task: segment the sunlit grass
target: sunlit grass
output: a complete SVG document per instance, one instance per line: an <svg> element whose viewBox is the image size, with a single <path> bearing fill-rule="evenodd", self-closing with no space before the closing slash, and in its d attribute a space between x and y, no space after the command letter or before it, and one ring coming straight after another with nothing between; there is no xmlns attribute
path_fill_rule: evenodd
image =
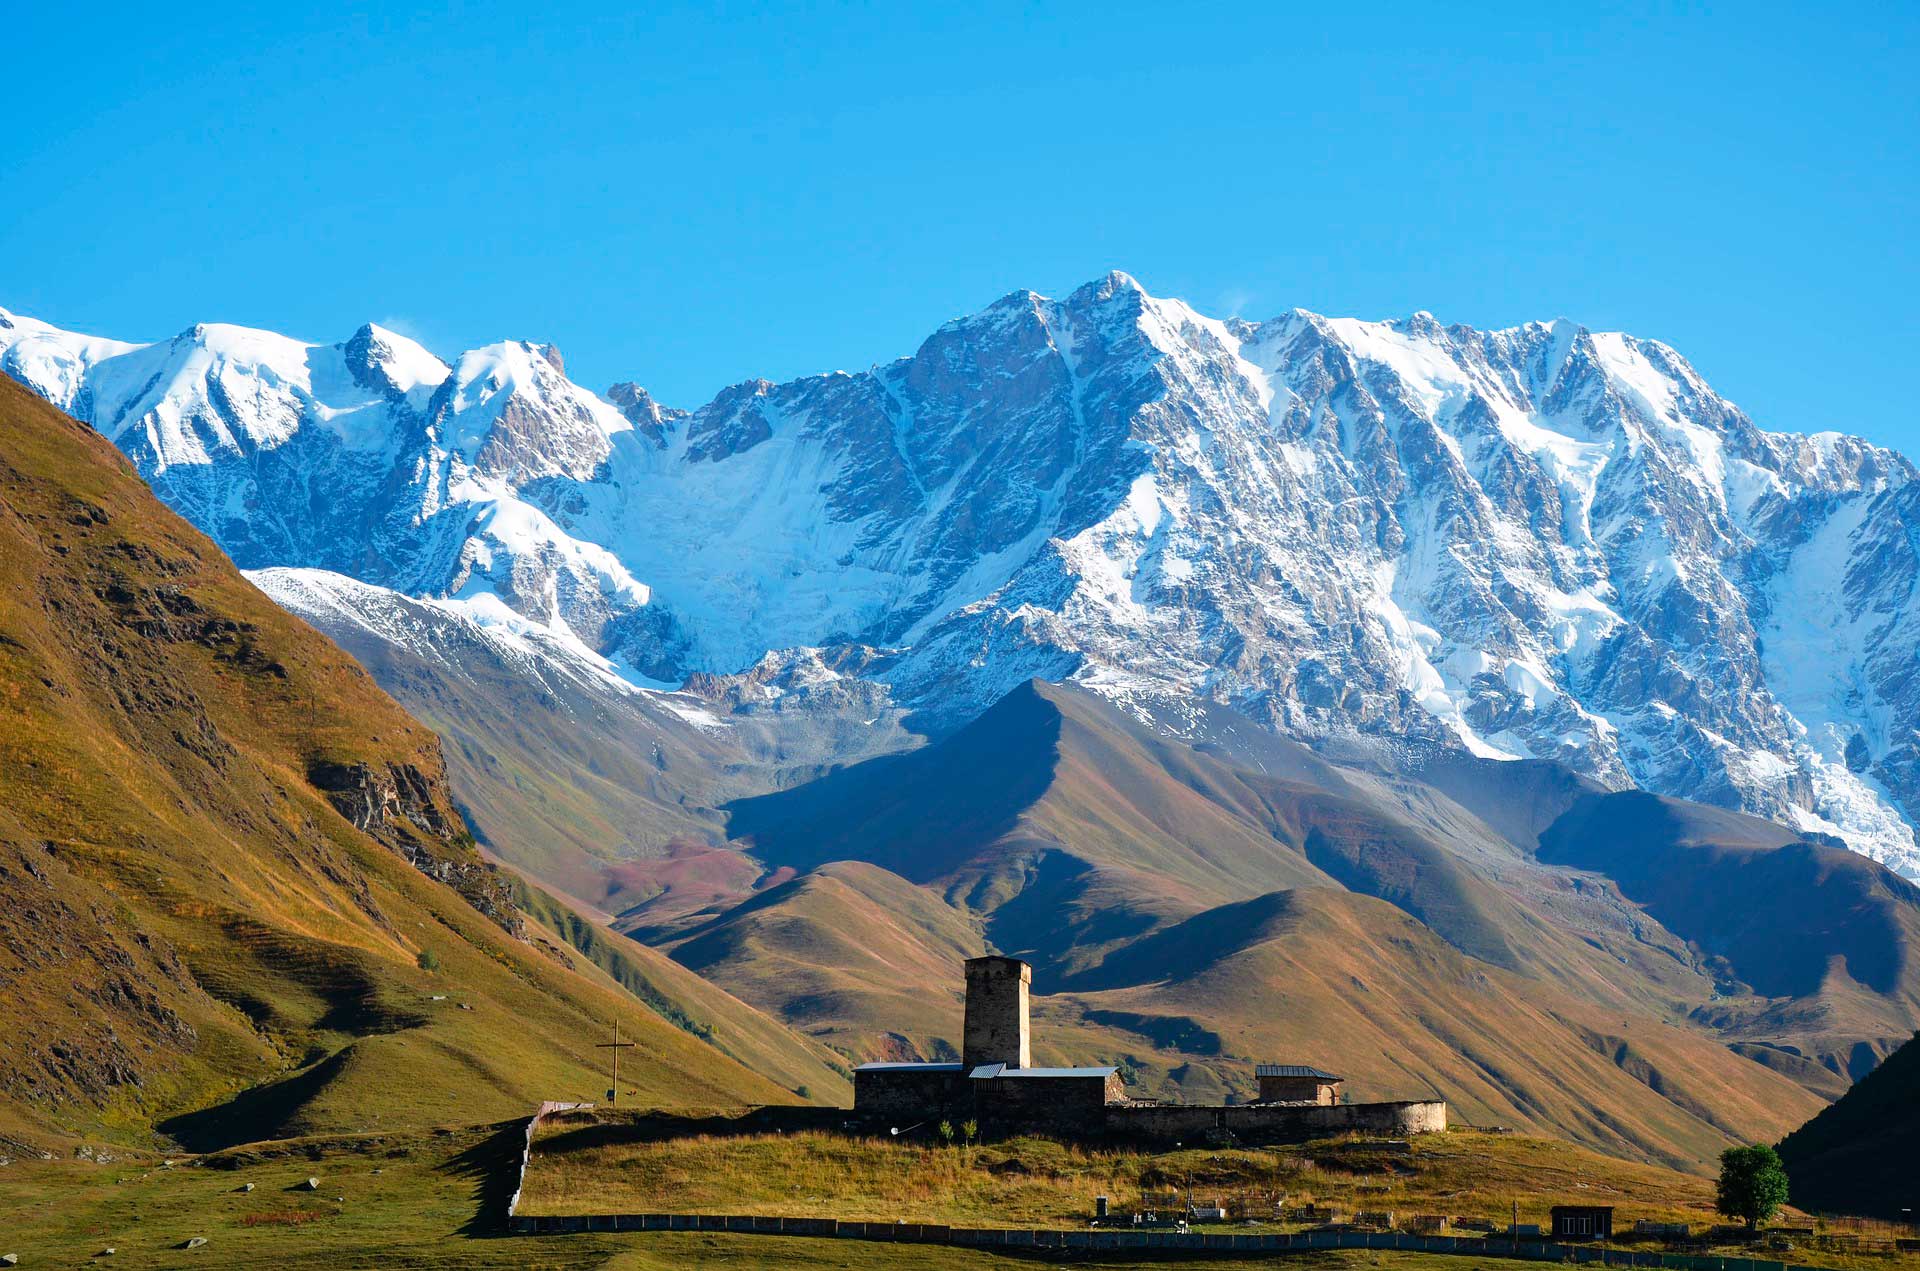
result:
<svg viewBox="0 0 1920 1271"><path fill-rule="evenodd" d="M584 1118L556 1123L537 1140L522 1200L522 1213L704 1212L764 1215L830 1214L848 1219L1070 1225L1085 1221L1100 1194L1121 1211L1190 1187L1197 1202L1246 1197L1258 1204L1282 1193L1290 1207L1313 1203L1352 1212L1359 1209L1508 1220L1517 1201L1523 1221L1543 1221L1557 1203L1614 1204L1632 1218L1703 1224L1713 1221L1710 1181L1658 1167L1619 1161L1564 1144L1513 1136L1454 1134L1417 1139L1400 1155L1361 1141L1327 1141L1274 1151L1197 1149L1162 1152L1080 1146L1031 1137L972 1147L931 1142L905 1143L816 1132L605 1141L606 1133Z"/></svg>

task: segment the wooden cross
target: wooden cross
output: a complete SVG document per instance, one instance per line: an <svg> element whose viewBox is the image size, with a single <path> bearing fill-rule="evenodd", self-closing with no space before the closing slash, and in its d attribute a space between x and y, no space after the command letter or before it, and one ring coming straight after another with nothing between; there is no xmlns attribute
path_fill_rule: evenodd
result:
<svg viewBox="0 0 1920 1271"><path fill-rule="evenodd" d="M620 1049L635 1048L636 1043L620 1041L619 1023L616 1017L614 1023L613 1042L596 1044L596 1048L610 1049L611 1058L611 1087L609 1091L610 1106L617 1106L618 1092L618 1057Z"/></svg>

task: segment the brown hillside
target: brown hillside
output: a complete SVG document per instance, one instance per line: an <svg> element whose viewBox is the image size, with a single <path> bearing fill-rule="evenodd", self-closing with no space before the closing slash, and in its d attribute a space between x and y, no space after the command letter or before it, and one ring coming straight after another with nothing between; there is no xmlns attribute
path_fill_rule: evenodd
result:
<svg viewBox="0 0 1920 1271"><path fill-rule="evenodd" d="M954 1041L957 978L929 944L898 949L949 923L1037 963L1036 1046L1054 1060L1122 1062L1148 1092L1196 1098L1246 1092L1252 1062L1296 1054L1347 1071L1376 1094L1444 1091L1470 1119L1563 1135L1613 1151L1699 1165L1731 1141L1772 1137L1845 1087L1847 1066L1825 1043L1846 1007L1853 1037L1905 1035L1913 976L1815 983L1732 979L1700 916L1669 910L1632 869L1564 852L1567 840L1602 841L1601 827L1577 824L1590 802L1615 799L1547 764L1440 766L1432 778L1331 762L1282 739L1208 719L1195 742L1163 736L1112 704L1069 687L1029 684L962 730L913 753L853 766L797 789L732 804L731 831L764 865L815 870L686 930L655 929L649 936L740 995L860 1057L943 1053ZM1784 922L1791 880L1808 946L1885 948L1880 931L1920 913L1872 864L1853 857L1805 874L1739 873L1736 858L1697 853L1693 884L1736 910L1766 892ZM887 905L841 896L834 877L848 859L887 873ZM1770 826L1776 868L1812 849ZM871 933L887 957L820 956ZM1885 903L1879 910L1849 900L1861 886ZM1659 857L1655 834L1637 850Z"/></svg>
<svg viewBox="0 0 1920 1271"><path fill-rule="evenodd" d="M107 441L0 377L0 991L6 1002L6 1046L0 1046L0 1120L36 1133L58 1126L143 1134L153 1125L196 1145L303 1131L507 1116L546 1096L592 1097L604 1084L592 1046L615 1018L642 1047L622 1078L651 1100L700 1103L793 1097L578 964L553 941L528 942L503 882L480 862L447 793L436 739L379 691L356 663L256 592L203 536L157 502Z"/></svg>

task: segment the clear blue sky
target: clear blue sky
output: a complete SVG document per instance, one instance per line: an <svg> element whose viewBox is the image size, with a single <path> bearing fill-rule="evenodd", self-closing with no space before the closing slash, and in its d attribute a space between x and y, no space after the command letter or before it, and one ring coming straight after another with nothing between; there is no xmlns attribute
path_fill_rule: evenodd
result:
<svg viewBox="0 0 1920 1271"><path fill-rule="evenodd" d="M1057 294L1114 266L1210 312L1263 317L1293 306L1376 318L1429 309L1444 320L1494 326L1556 315L1669 340L1766 427L1850 429L1920 454L1914 384L1920 313L1920 7L1726 6L1714 14L1573 7L1176 5L680 8L662 3L633 18L557 1L411 14L389 5L263 6L255 13L175 6L21 6L7 16L0 52L10 102L0 134L0 305L124 338L163 338L198 320L234 321L335 341L369 318L411 331L443 355L505 336L557 341L583 384L638 378L670 402L694 406L731 381L867 365L909 351L940 322L1021 286Z"/></svg>

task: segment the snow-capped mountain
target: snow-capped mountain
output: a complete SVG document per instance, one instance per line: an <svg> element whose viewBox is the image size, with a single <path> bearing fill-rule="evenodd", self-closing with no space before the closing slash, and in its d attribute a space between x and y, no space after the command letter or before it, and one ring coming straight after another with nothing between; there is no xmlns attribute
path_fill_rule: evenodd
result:
<svg viewBox="0 0 1920 1271"><path fill-rule="evenodd" d="M1219 699L1299 737L1553 758L1612 785L1638 784L1832 833L1909 873L1920 873L1912 826L1920 811L1920 676L1915 675L1918 492L1907 459L1849 436L1763 432L1666 345L1559 321L1487 333L1416 316L1373 323L1294 312L1263 323L1214 320L1114 273L1057 301L1022 291L939 329L914 355L861 372L737 385L691 413L663 408L633 383L599 397L572 383L550 345L497 344L444 364L402 337L370 327L334 347L211 325L152 346L84 338L0 311L0 367L117 440L161 494L247 565L318 568L419 597L503 606L643 687L753 667L770 652L864 645L867 673L935 724L964 721L1027 677L1076 678L1111 695Z"/></svg>

